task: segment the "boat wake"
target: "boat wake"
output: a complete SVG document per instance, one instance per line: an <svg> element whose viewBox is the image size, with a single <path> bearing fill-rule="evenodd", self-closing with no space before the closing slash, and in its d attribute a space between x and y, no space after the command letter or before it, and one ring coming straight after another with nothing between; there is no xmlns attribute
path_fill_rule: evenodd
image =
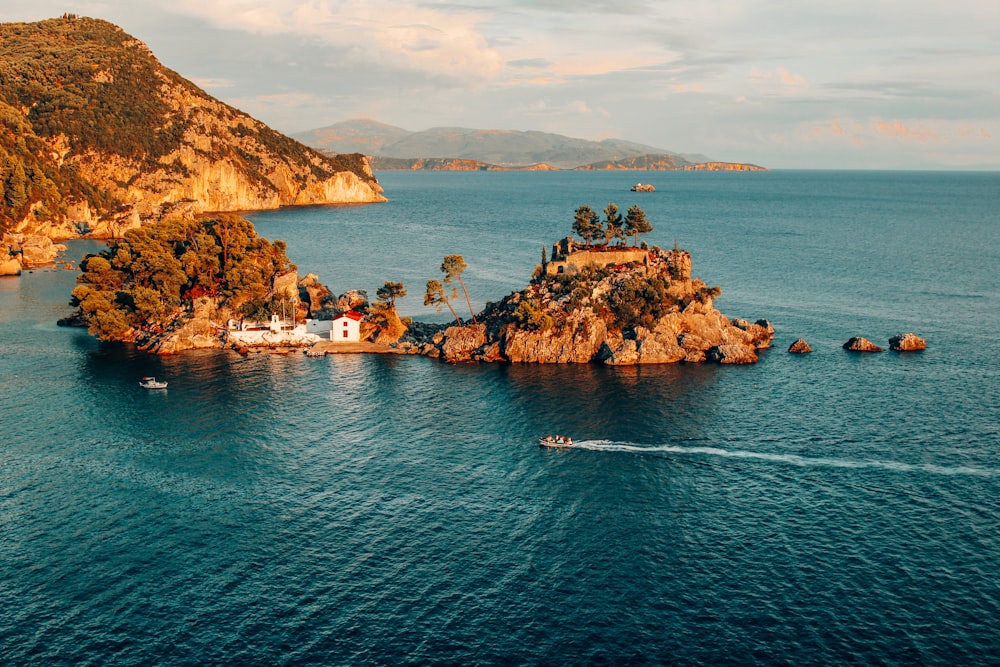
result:
<svg viewBox="0 0 1000 667"><path fill-rule="evenodd" d="M881 469L899 472L919 472L940 475L968 475L984 477L993 477L1000 476L1000 470L991 468L983 468L968 466L946 466L931 464L914 464L892 461L868 460L858 460L803 456L795 454L782 454L726 449L717 447L668 445L644 445L606 440L574 441L574 449L582 449L611 452L652 453L667 453L694 456L708 456L743 459L752 459L802 467L823 467L865 469Z"/></svg>

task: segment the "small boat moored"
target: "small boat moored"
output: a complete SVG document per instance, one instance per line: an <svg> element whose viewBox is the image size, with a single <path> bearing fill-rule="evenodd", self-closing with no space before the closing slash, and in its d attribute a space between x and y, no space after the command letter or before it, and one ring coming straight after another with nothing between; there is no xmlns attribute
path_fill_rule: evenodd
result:
<svg viewBox="0 0 1000 667"><path fill-rule="evenodd" d="M165 389L169 383L165 381L157 381L155 377L150 376L146 376L141 378L139 383L141 387L149 389Z"/></svg>
<svg viewBox="0 0 1000 667"><path fill-rule="evenodd" d="M572 438L558 435L549 435L539 439L539 445L544 447L559 448L570 448L574 446Z"/></svg>

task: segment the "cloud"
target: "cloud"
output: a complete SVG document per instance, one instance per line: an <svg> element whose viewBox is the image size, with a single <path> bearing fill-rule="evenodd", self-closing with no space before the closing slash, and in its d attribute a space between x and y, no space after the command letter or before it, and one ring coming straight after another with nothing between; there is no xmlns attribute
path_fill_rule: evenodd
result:
<svg viewBox="0 0 1000 667"><path fill-rule="evenodd" d="M857 145L880 140L884 142L888 140L907 144L922 145L937 143L949 143L980 144L991 139L990 133L985 128L976 128L967 122L933 119L915 121L887 120L877 118L864 122L850 120L834 119L810 126L803 136L811 141L844 140Z"/></svg>
<svg viewBox="0 0 1000 667"><path fill-rule="evenodd" d="M275 2L271 0L178 0L174 8L178 13L202 19L219 28L265 35L291 34L310 40L317 40L339 51L344 58L390 68L425 72L440 77L470 80L495 77L503 68L504 60L498 52L489 46L486 38L477 26L477 12L452 7L440 10L428 5L384 0L298 0L294 2Z"/></svg>
<svg viewBox="0 0 1000 667"><path fill-rule="evenodd" d="M793 92L797 93L805 91L810 85L803 76L794 73L783 67L778 67L772 71L764 71L754 66L747 78L749 84L766 94L785 95Z"/></svg>
<svg viewBox="0 0 1000 667"><path fill-rule="evenodd" d="M915 141L920 143L935 142L940 140L938 134L926 128L918 128L914 129L909 127L898 120L892 121L878 121L874 123L874 131L878 134L895 138L905 141Z"/></svg>
<svg viewBox="0 0 1000 667"><path fill-rule="evenodd" d="M803 87L808 85L804 77L799 75L793 74L786 69L778 66L777 71L781 83L788 86Z"/></svg>
<svg viewBox="0 0 1000 667"><path fill-rule="evenodd" d="M599 107L594 109L583 100L573 100L554 104L546 100L540 100L511 110L514 115L547 116L596 116L608 119L611 115L606 109Z"/></svg>
<svg viewBox="0 0 1000 667"><path fill-rule="evenodd" d="M508 66L515 68L530 68L539 69L549 67L553 63L549 60L544 58L524 58L522 59L512 60L507 63Z"/></svg>
<svg viewBox="0 0 1000 667"><path fill-rule="evenodd" d="M205 78L191 77L189 80L196 85L203 89L207 90L229 88L233 87L236 84L231 79L217 78Z"/></svg>
<svg viewBox="0 0 1000 667"><path fill-rule="evenodd" d="M669 85L675 93L687 93L692 92L699 93L704 92L704 87L700 84L673 83Z"/></svg>

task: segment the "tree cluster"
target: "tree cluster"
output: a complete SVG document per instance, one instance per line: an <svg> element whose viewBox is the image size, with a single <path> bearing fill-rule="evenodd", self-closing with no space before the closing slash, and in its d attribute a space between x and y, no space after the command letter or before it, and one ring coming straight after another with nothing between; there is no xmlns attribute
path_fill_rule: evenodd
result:
<svg viewBox="0 0 1000 667"><path fill-rule="evenodd" d="M283 297L272 292L273 278L296 268L288 259L286 243L279 240L271 243L257 235L252 223L236 215L224 214L200 220L169 220L127 231L122 238L107 249L82 260L78 285L73 291L71 305L78 308L91 333L103 340L124 340L132 329L158 326L201 296L216 297L233 312L249 319L268 319L272 313L281 312Z"/></svg>
<svg viewBox="0 0 1000 667"><path fill-rule="evenodd" d="M463 255L449 255L444 258L440 269L445 277L440 281L434 279L427 281L424 300L424 306L434 305L439 313L442 305L447 307L460 326L461 321L450 302L458 297L458 290L453 285L453 281L457 280L463 291L473 323L477 323L469 294L463 279L462 274L467 267Z"/></svg>
<svg viewBox="0 0 1000 667"><path fill-rule="evenodd" d="M638 235L649 233L653 228L644 211L637 205L631 206L623 217L615 203L609 203L603 212L604 216L603 220L589 205L582 205L575 210L572 232L581 237L588 246L592 245L598 239L605 247L613 240L617 239L621 244L625 244L630 236L634 237L636 246L638 243Z"/></svg>

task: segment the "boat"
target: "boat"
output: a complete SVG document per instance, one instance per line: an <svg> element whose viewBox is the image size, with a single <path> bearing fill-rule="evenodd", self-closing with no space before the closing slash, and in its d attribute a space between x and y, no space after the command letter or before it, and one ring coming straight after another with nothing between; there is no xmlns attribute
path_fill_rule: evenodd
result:
<svg viewBox="0 0 1000 667"><path fill-rule="evenodd" d="M139 383L141 387L149 389L162 389L167 387L168 382L164 381L157 381L155 377L150 376L146 376L141 378Z"/></svg>
<svg viewBox="0 0 1000 667"><path fill-rule="evenodd" d="M571 437L553 436L549 435L541 438L539 438L539 445L544 447L557 448L571 448L575 446Z"/></svg>
<svg viewBox="0 0 1000 667"><path fill-rule="evenodd" d="M632 186L631 191L636 192L655 192L655 188L652 184L637 183L636 185Z"/></svg>

